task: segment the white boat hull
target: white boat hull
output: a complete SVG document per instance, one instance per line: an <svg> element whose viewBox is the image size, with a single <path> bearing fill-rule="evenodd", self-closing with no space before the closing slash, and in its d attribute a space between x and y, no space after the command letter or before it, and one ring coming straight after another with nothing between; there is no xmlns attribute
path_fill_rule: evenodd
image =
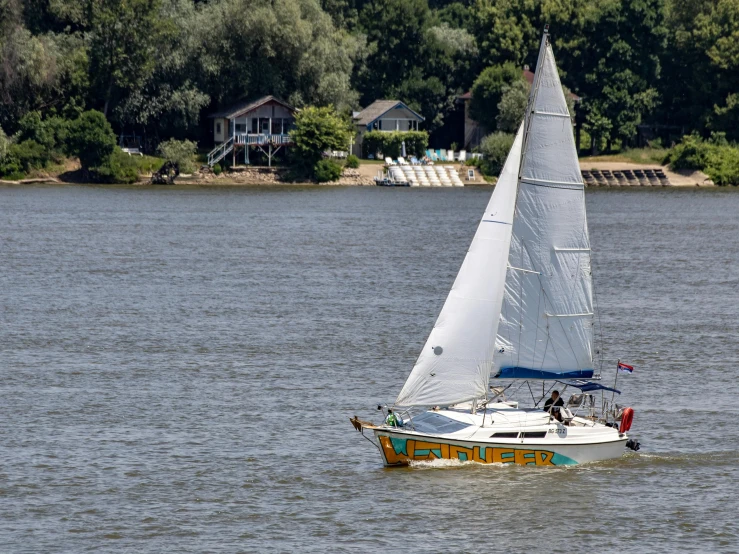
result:
<svg viewBox="0 0 739 554"><path fill-rule="evenodd" d="M394 431L388 428L376 428L374 432L379 444L385 466L399 466L408 465L414 461L430 461L442 459L476 462L486 464L491 463L546 466L572 465L596 461L620 458L624 453L625 445L628 439L625 435L607 442L569 444L521 439L513 439L509 441L489 442L468 441L429 436L406 431Z"/></svg>
<svg viewBox="0 0 739 554"><path fill-rule="evenodd" d="M372 427L386 466L407 465L414 461L429 461L440 459L522 465L570 465L617 458L623 455L628 436L613 428L583 417L573 417L564 425L542 410L520 409L507 404L492 404L486 411L473 414L461 407L425 412L417 415L400 427L385 425Z"/></svg>

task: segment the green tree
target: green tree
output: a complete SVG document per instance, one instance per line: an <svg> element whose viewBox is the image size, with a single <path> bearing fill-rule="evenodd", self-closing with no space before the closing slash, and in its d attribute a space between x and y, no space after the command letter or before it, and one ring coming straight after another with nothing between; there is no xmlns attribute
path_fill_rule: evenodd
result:
<svg viewBox="0 0 739 554"><path fill-rule="evenodd" d="M291 138L294 143L293 154L297 162L306 170L313 170L317 162L322 159L323 152L337 150L346 150L349 143L349 133L348 124L331 108L308 107L297 113L295 120L295 127L290 133Z"/></svg>
<svg viewBox="0 0 739 554"><path fill-rule="evenodd" d="M100 166L107 162L116 147L116 138L108 121L101 112L92 110L83 113L79 118L70 124L68 143L70 153L78 157L84 171L88 171L93 168Z"/></svg>
<svg viewBox="0 0 739 554"><path fill-rule="evenodd" d="M93 79L91 85L102 102L102 113L107 116L112 106L133 91L139 90L154 70L158 44L172 28L159 15L160 0L89 0L90 40L90 73Z"/></svg>
<svg viewBox="0 0 739 554"><path fill-rule="evenodd" d="M498 105L502 99L504 87L508 86L517 81L523 81L522 70L514 64L509 62L502 65L488 67L476 79L471 89L472 97L470 103L470 116L487 129L492 130L496 128L496 118L498 114Z"/></svg>
<svg viewBox="0 0 739 554"><path fill-rule="evenodd" d="M604 138L608 148L613 141L619 141L626 145L636 136L637 127L659 104L658 84L661 76L661 60L665 53L666 29L664 23L663 0L614 0L594 2L587 0L574 0L568 3L548 2L542 3L542 16L551 21L556 31L554 38L554 49L563 78L584 100L584 108L592 123L598 122L598 129L605 133ZM610 127L601 123L602 118L608 121Z"/></svg>
<svg viewBox="0 0 739 554"><path fill-rule="evenodd" d="M510 133L515 133L524 117L530 91L530 86L526 80L522 79L503 87L501 100L498 105L498 114L496 118L497 130ZM575 103L572 93L566 86L562 86L563 94L567 103L569 113L574 118Z"/></svg>
<svg viewBox="0 0 739 554"><path fill-rule="evenodd" d="M158 149L159 155L166 160L178 165L181 173L189 174L193 172L195 168L194 163L194 158L197 151L197 146L194 142L187 140L182 141L171 139L159 144Z"/></svg>
<svg viewBox="0 0 739 554"><path fill-rule="evenodd" d="M511 84L503 86L501 99L497 106L498 112L496 116L496 125L498 130L509 133L515 133L524 117L528 101L530 86L525 80L521 79L516 81Z"/></svg>
<svg viewBox="0 0 739 554"><path fill-rule="evenodd" d="M515 138L512 134L496 132L483 138L479 148L483 155L481 166L482 171L489 176L498 176L512 147Z"/></svg>

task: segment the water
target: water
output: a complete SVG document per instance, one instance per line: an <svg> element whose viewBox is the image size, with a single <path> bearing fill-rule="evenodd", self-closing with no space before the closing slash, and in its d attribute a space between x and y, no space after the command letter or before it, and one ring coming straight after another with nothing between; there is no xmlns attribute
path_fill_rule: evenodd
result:
<svg viewBox="0 0 739 554"><path fill-rule="evenodd" d="M635 374L618 379L625 401L636 409L635 428L644 449L620 460L562 469L478 466L382 469L379 453L350 426L348 417L377 418L373 405L394 399L426 338L462 260L490 190L399 190L376 188L197 188L0 187L0 552L507 551L738 551L739 455L736 320L739 309L739 194L731 190L592 190L586 195L609 373L618 357L636 366Z"/></svg>

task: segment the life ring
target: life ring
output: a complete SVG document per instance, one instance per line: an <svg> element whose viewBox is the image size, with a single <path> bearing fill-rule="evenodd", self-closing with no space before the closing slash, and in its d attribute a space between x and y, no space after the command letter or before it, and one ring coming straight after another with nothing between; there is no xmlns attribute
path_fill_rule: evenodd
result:
<svg viewBox="0 0 739 554"><path fill-rule="evenodd" d="M619 429L619 433L623 433L628 432L630 428L633 420L634 412L632 408L628 407L623 410L623 412Z"/></svg>

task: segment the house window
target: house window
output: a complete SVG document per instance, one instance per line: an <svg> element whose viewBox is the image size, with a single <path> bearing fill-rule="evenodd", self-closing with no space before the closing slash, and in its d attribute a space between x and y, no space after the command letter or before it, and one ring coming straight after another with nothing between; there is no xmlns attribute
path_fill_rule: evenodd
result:
<svg viewBox="0 0 739 554"><path fill-rule="evenodd" d="M246 132L246 124L244 123L237 123L235 126L235 130L237 134L244 133Z"/></svg>
<svg viewBox="0 0 739 554"><path fill-rule="evenodd" d="M256 134L258 133L258 119L256 118L252 118L251 121L251 133Z"/></svg>
<svg viewBox="0 0 739 554"><path fill-rule="evenodd" d="M222 123L218 122L216 124L216 134L220 135L222 133L222 129L221 124Z"/></svg>

